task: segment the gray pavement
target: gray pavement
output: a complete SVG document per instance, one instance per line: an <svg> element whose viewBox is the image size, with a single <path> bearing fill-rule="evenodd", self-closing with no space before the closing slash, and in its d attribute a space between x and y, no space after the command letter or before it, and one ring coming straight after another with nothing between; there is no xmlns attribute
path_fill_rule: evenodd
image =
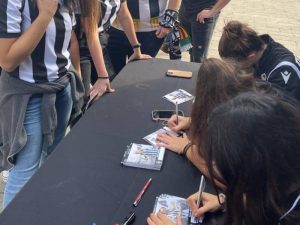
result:
<svg viewBox="0 0 300 225"><path fill-rule="evenodd" d="M222 32L222 28L229 20L238 20L248 24L261 34L266 33L270 34L274 39L282 44L293 52L300 58L300 18L299 14L300 10L300 0L284 0L286 1L278 0L232 0L223 10L220 16L215 30L213 36L208 55L210 57L219 57L217 49L219 40ZM2 179L2 174L0 174L0 205L2 205L3 191L4 185ZM168 58L168 55L160 51L158 58ZM189 61L189 54L184 52L182 60Z"/></svg>

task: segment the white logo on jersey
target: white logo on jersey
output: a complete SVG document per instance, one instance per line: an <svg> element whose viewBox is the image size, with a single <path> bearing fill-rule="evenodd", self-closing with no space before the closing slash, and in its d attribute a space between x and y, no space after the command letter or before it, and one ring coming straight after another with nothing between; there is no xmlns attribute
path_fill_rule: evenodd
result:
<svg viewBox="0 0 300 225"><path fill-rule="evenodd" d="M296 57L298 56L295 56L295 57L295 61L298 65L300 68L300 59Z"/></svg>
<svg viewBox="0 0 300 225"><path fill-rule="evenodd" d="M264 72L262 75L261 73L261 79L265 81L267 80L267 76Z"/></svg>
<svg viewBox="0 0 300 225"><path fill-rule="evenodd" d="M292 72L288 72L287 70L283 72L281 72L281 74L285 82L286 85L290 77L291 73Z"/></svg>

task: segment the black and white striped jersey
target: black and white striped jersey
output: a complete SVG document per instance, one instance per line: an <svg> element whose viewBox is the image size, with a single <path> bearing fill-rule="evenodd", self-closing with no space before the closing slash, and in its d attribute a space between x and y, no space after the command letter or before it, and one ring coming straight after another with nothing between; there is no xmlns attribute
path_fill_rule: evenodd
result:
<svg viewBox="0 0 300 225"><path fill-rule="evenodd" d="M33 83L39 83L53 81L57 79L67 71L71 64L70 59L69 47L70 43L72 29L75 24L75 18L73 13L71 13L69 9L62 4L63 0L59 0L58 10L48 26L44 35L30 56L29 56L12 72L10 74L25 81ZM35 4L31 3L34 1L26 0L0 0L0 38L18 38L29 28L38 15L38 10Z"/></svg>
<svg viewBox="0 0 300 225"><path fill-rule="evenodd" d="M155 30L159 27L159 24L160 18L164 13L167 8L168 2L170 1L166 0L129 0L131 1L127 1L128 8L132 16L136 32L147 32ZM122 29L121 24L117 21L112 25L116 28L123 30Z"/></svg>
<svg viewBox="0 0 300 225"><path fill-rule="evenodd" d="M268 45L264 52L256 68L256 77L278 85L280 86L290 93L297 99L300 101L300 60L290 51L281 44L276 42L268 35L260 35L261 39Z"/></svg>
<svg viewBox="0 0 300 225"><path fill-rule="evenodd" d="M122 3L126 1L127 0L99 0L101 3L101 19L99 23L98 33L99 32L107 31L115 20L117 16L117 14L120 8Z"/></svg>

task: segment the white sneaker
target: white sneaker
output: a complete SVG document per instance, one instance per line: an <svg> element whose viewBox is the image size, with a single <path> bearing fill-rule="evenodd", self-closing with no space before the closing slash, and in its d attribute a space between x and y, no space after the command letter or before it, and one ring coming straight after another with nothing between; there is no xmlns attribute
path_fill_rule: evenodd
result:
<svg viewBox="0 0 300 225"><path fill-rule="evenodd" d="M2 178L4 183L6 183L8 179L9 173L9 171L4 170L2 173Z"/></svg>

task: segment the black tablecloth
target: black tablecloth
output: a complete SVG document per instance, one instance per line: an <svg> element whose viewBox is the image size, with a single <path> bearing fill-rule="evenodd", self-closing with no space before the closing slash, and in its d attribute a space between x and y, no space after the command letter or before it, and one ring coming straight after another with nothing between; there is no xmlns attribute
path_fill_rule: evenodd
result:
<svg viewBox="0 0 300 225"><path fill-rule="evenodd" d="M110 225L116 223L120 223L131 210L133 201L145 183L148 178L153 177L152 184L143 197L139 205L135 209L137 217L134 225L146 224L147 215L152 211L156 196L165 193L185 197L197 190L200 178L200 174L190 162L174 153L167 151L161 171L154 171L120 166L120 162L127 145L132 142L147 144L141 138L163 126L159 123L151 120L151 111L155 109L174 109L174 105L163 99L162 96L175 90L181 88L193 94L199 64L175 61L151 59L146 61L139 61L128 64L113 82L113 86L117 91L112 94L107 94L94 103L87 112L60 144L44 164L0 216L0 224L11 225L52 225L56 224L61 225ZM167 69L177 69L193 71L193 79L172 78L164 76ZM179 109L189 112L192 102L179 105Z"/></svg>

